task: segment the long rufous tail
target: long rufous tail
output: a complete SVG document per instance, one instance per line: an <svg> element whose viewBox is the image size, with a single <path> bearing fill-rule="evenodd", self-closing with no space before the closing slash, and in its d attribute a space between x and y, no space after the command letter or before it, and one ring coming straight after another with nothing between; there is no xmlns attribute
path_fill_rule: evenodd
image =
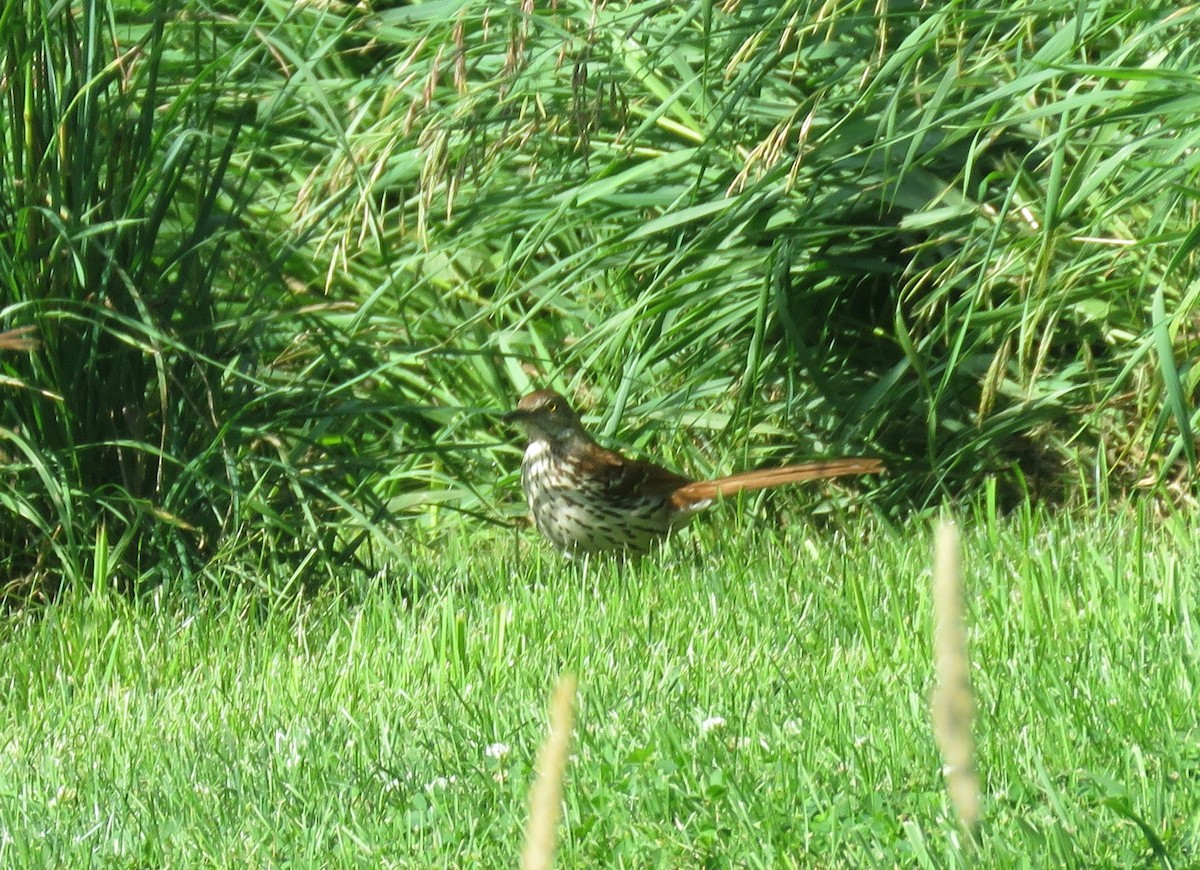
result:
<svg viewBox="0 0 1200 870"><path fill-rule="evenodd" d="M685 510L707 500L794 483L853 475L880 473L886 469L880 458L861 458L822 460L776 468L751 471L713 480L692 482L681 487L672 493L671 502L678 509Z"/></svg>

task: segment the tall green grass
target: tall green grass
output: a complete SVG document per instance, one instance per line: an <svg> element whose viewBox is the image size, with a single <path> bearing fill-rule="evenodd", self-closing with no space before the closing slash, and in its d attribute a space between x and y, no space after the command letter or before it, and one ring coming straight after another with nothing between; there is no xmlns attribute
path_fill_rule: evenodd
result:
<svg viewBox="0 0 1200 870"><path fill-rule="evenodd" d="M129 586L163 581L200 583L215 563L288 562L298 584L378 567L405 534L436 535L456 513L479 525L516 515L509 436L489 417L534 384L559 387L588 407L600 432L700 475L813 454L882 451L895 471L877 500L890 509L927 505L996 477L1008 505L1028 496L1080 503L1149 489L1156 497L1194 498L1196 425L1197 65L1194 7L1053 2L993 8L852 2L760 4L425 3L384 9L338 4L258 5L91 2L73 7L12 0L0 16L5 52L0 123L0 328L36 324L44 343L33 355L6 355L0 455L8 476L0 501L4 575L21 590L73 573L103 527Z"/></svg>
<svg viewBox="0 0 1200 870"><path fill-rule="evenodd" d="M315 269L303 235L291 232L290 212L304 174L304 127L271 59L278 27L267 9L244 21L211 11L187 15L171 5L70 4L7 3L0 25L6 45L0 161L0 306L5 324L36 325L41 345L31 354L3 358L9 378L0 426L0 457L6 468L0 560L8 593L42 592L62 580L73 581L98 535L106 536L127 588L165 581L195 585L212 559L256 560L264 547L313 577L327 576L355 558L347 538L381 502L353 474L372 463L361 459L362 441L383 440L394 421L370 424L374 405L355 384L371 375L352 323L338 323L335 306L304 286Z"/></svg>
<svg viewBox="0 0 1200 870"><path fill-rule="evenodd" d="M1128 486L1194 470L1195 367L1191 365L1197 204L1194 9L1056 3L989 9L899 6L880 17L876 4L563 5L547 10L462 5L444 17L421 5L380 14L379 42L395 47L396 87L367 86L382 111L371 136L393 146L373 159L410 172L373 194L428 250L411 281L430 285L419 307L468 321L451 333L474 348L486 323L486 343L507 361L498 401L534 382L558 382L597 400L609 432L626 412L702 431L678 436L686 453L709 447L702 469L724 466L736 443L771 441L787 452L883 445L905 469L905 496L921 500L1017 469L1042 493L1059 496L1081 474ZM477 372L455 375L487 383L486 360Z"/></svg>

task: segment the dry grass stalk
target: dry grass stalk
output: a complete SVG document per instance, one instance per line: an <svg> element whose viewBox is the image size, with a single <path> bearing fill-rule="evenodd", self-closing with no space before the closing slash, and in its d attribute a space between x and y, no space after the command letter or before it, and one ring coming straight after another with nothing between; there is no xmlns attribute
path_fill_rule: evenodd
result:
<svg viewBox="0 0 1200 870"><path fill-rule="evenodd" d="M977 774L972 730L975 708L970 679L964 619L961 548L958 527L951 522L941 521L936 528L933 579L934 651L937 680L931 702L934 736L944 759L948 793L952 804L968 836L973 840L977 834L981 805L980 788Z"/></svg>
<svg viewBox="0 0 1200 870"><path fill-rule="evenodd" d="M559 681L552 696L550 708L550 731L538 754L536 769L536 778L530 793L530 813L521 865L522 870L544 870L551 867L561 806L562 782L568 754L570 736L573 728L576 681L572 675L564 675Z"/></svg>
<svg viewBox="0 0 1200 870"><path fill-rule="evenodd" d="M24 326L0 332L0 350L27 351L37 350L39 343L36 334L36 326Z"/></svg>

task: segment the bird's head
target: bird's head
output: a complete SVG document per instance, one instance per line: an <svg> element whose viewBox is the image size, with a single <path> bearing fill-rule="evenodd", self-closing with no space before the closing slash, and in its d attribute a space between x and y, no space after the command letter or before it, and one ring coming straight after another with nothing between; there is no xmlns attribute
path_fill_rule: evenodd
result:
<svg viewBox="0 0 1200 870"><path fill-rule="evenodd" d="M530 441L545 440L553 442L566 440L576 436L586 437L578 416L564 397L552 390L539 390L523 397L518 403L516 409L504 416L505 421L516 423L524 429Z"/></svg>

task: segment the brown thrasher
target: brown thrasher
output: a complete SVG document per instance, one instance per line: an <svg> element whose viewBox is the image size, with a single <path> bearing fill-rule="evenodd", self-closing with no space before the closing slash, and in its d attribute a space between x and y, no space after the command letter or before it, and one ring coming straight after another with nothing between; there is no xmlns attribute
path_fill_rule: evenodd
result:
<svg viewBox="0 0 1200 870"><path fill-rule="evenodd" d="M752 471L708 481L695 481L652 463L628 459L597 444L584 429L577 414L562 396L547 389L525 395L505 420L519 424L529 437L522 464L522 487L537 528L568 556L605 552L641 554L719 497L804 481L882 472L885 466L878 458L854 458L823 460L777 468Z"/></svg>

